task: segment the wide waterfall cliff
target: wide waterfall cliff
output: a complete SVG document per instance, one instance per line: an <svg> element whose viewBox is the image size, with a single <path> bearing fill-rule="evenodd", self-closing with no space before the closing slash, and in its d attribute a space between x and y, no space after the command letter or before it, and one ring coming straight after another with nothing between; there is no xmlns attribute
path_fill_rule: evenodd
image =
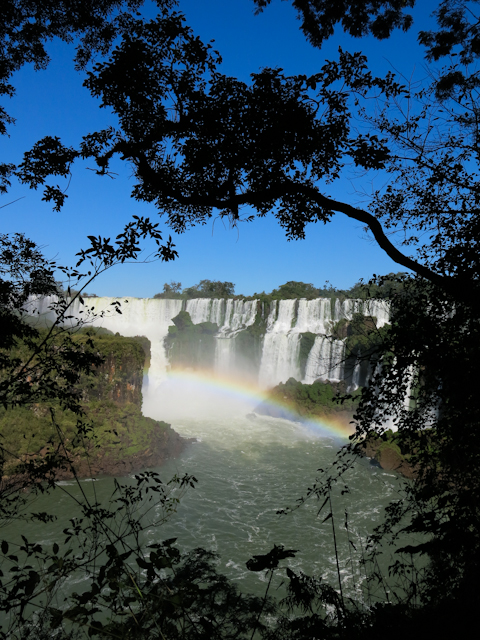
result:
<svg viewBox="0 0 480 640"><path fill-rule="evenodd" d="M381 300L330 299L322 298L310 300L300 299L274 300L266 304L258 300L197 298L188 300L95 297L86 299L83 305L77 300L72 304L71 316L96 326L101 326L125 336L145 335L151 342L151 358L148 384L158 384L165 378L170 367L197 368L208 368L219 374L242 376L264 388L271 387L292 377L307 383L320 379L333 381L346 380L352 389L364 384L368 373L366 363L359 360L359 350L346 352L346 345L351 325L363 319L372 327L380 328L390 320L388 304ZM48 321L54 319L54 312L50 309L54 298L44 298L33 302L37 314Z"/></svg>

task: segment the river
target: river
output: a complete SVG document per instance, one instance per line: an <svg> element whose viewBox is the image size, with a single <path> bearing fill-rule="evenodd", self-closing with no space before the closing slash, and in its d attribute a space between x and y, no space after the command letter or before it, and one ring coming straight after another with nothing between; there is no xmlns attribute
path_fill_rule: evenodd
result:
<svg viewBox="0 0 480 640"><path fill-rule="evenodd" d="M332 529L335 525L343 593L360 600L365 598L366 570L359 563L368 533L380 522L384 506L400 496L401 484L397 475L372 466L367 459L359 459L332 491L333 520L324 521L329 512L326 506L319 515L320 500L312 498L286 515L278 515L278 510L297 506L299 500L322 474L318 469L329 469L340 449L349 441L327 423L304 424L252 414L252 400L226 398L225 392L206 391L205 387L190 388L186 395L184 380L181 387L162 387L162 391L145 388L145 412L156 417L168 417L177 432L193 440L178 459L173 459L155 470L165 482L175 474L189 473L197 477L196 487L188 490L169 519L159 527L146 527L144 545L174 537L180 549L187 550L200 546L219 553L218 569L239 584L240 589L261 595L264 591L265 574L248 572L246 562L254 555L265 554L276 544L298 552L281 565L323 578L338 589L338 577ZM77 499L80 489L73 481L63 481L53 493L35 498L30 508L36 511L47 510L58 518L53 524L10 524L2 530L2 537L11 541L23 534L30 540L49 545L64 538L62 532L71 518L78 517ZM111 497L114 483L110 477L82 482L80 486L90 498L107 504ZM62 588L62 594L80 590L87 577L73 574ZM160 514L160 507L155 507L150 515L154 521ZM280 571L274 585L277 590L282 577ZM133 483L133 479L124 477L123 484ZM349 532L345 528L346 512L348 516ZM346 482L350 491L343 494Z"/></svg>

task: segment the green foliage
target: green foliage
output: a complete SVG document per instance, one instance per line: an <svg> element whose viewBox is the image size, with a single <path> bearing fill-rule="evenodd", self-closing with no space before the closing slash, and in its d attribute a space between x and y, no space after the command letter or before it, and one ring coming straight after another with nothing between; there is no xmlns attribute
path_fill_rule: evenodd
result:
<svg viewBox="0 0 480 640"><path fill-rule="evenodd" d="M396 273L390 273L366 284L361 280L348 290L348 297L366 300L370 298L381 299L392 299L403 291L404 286L403 284L408 275L408 274L401 272Z"/></svg>
<svg viewBox="0 0 480 640"><path fill-rule="evenodd" d="M36 337L36 330L23 320L27 313L20 311L26 304L30 296L46 296L58 293L54 276L55 264L45 259L35 244L21 233L17 233L11 237L5 234L0 234L0 322L2 329L0 336L0 368L4 368L9 361L5 351L14 346L19 339Z"/></svg>
<svg viewBox="0 0 480 640"><path fill-rule="evenodd" d="M267 400L271 400L289 408L296 414L304 418L324 416L333 412L346 411L352 413L356 410L361 396L361 390L357 390L353 395L346 395L346 383L335 383L327 381L315 381L312 385L302 383L291 378L285 383L281 383L275 387L268 393Z"/></svg>
<svg viewBox="0 0 480 640"><path fill-rule="evenodd" d="M188 312L184 311L180 311L178 315L171 319L177 329L180 331L187 329L193 329L194 325Z"/></svg>
<svg viewBox="0 0 480 640"><path fill-rule="evenodd" d="M142 398L141 389L145 356L146 338L126 338L99 330L83 328L71 336L75 345L86 347L90 342L102 361L88 373L84 373L76 383L75 391L85 421L80 430L78 412L63 406L58 401L42 402L0 410L0 431L2 438L4 473L11 474L15 472L15 467L28 460L35 461L59 451L75 462L79 474L85 473L85 462L108 469L109 464L122 459L126 460L149 449L158 450L159 446L154 442L162 439L161 432L169 432L169 425L142 416L141 410ZM20 360L28 356L28 349L20 345L13 351ZM166 446L169 436L165 434L164 441Z"/></svg>
<svg viewBox="0 0 480 640"><path fill-rule="evenodd" d="M273 299L296 299L301 298L312 299L320 297L319 294L319 289L315 288L312 284L308 284L301 282L290 281L274 289L270 294Z"/></svg>
<svg viewBox="0 0 480 640"><path fill-rule="evenodd" d="M168 284L164 284L163 292L153 295L154 299L181 299L185 300L199 298L233 298L234 296L235 285L231 282L213 281L205 279L196 284L191 287L187 287L181 290L181 283L172 281ZM241 298L244 297L240 295L235 297Z"/></svg>
<svg viewBox="0 0 480 640"><path fill-rule="evenodd" d="M342 340L346 338L351 325L350 321L345 318L341 318L338 322L334 324L331 330L331 334L334 339ZM352 333L353 335L353 330Z"/></svg>
<svg viewBox="0 0 480 640"><path fill-rule="evenodd" d="M133 403L125 403L121 405L107 399L100 401L90 401L83 405L86 429L79 434L77 415L57 407L52 421L51 409L39 404L31 408L19 407L8 411L0 410L0 429L4 451L4 462L3 473L8 476L23 472L25 463L38 461L57 452L66 457L75 468L79 477L90 476L92 472L92 467L103 470L106 475L112 466L118 474L121 468L114 464L118 462L125 464L127 471L131 468L131 459L149 450L156 453L158 461L163 457L157 441L163 441L167 450L170 425L143 416L140 407ZM71 476L70 465L63 462L63 472L54 471L58 477Z"/></svg>
<svg viewBox="0 0 480 640"><path fill-rule="evenodd" d="M162 293L158 293L153 296L154 299L177 299L182 297L181 292L181 283L179 282L171 281L170 284L166 283L164 284Z"/></svg>
<svg viewBox="0 0 480 640"><path fill-rule="evenodd" d="M346 343L346 349L348 354L357 355L362 354L368 356L381 348L385 341L385 337L389 329L389 325L385 325L381 328L377 328L376 319L359 313L354 313L351 321L335 328L337 333L344 332L346 327L347 338Z"/></svg>
<svg viewBox="0 0 480 640"><path fill-rule="evenodd" d="M169 356L169 360L172 367L212 368L214 364L215 352L215 335L218 331L218 325L208 322L193 324L189 312L182 311L173 319L174 327L169 327L168 335L164 339L165 347Z"/></svg>
<svg viewBox="0 0 480 640"><path fill-rule="evenodd" d="M268 316L269 306L273 300L292 299L303 299L328 298L332 300L339 299L352 298L365 300L371 298L388 299L390 295L394 295L402 290L402 282L406 275L400 272L396 274L390 274L381 280L380 284L358 282L350 288L344 290L335 288L331 285L322 287L316 287L310 283L290 281L267 293L265 292L255 293L251 296L246 296L239 294L235 295L233 283L206 280L202 280L199 284L186 288L180 293L181 284L173 282L164 285L164 292L155 294L154 298L188 299L193 298L232 298L250 300L255 299L267 306L266 315Z"/></svg>
<svg viewBox="0 0 480 640"><path fill-rule="evenodd" d="M183 290L184 297L189 298L230 298L234 297L235 285L230 282L226 282L206 280L201 280L198 284Z"/></svg>

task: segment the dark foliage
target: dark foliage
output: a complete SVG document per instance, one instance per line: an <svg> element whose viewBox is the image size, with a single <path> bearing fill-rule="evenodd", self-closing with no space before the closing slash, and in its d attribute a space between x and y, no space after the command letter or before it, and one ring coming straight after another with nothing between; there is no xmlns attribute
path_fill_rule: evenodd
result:
<svg viewBox="0 0 480 640"><path fill-rule="evenodd" d="M292 0L293 5L297 11L302 22L301 28L311 44L317 47L321 47L324 41L334 35L335 25L340 24L345 32L355 37L362 37L370 34L379 39L388 38L394 30L399 28L406 32L413 23L412 17L407 11L415 6L415 0L371 0L367 3L360 0L341 0L337 2L333 0ZM258 14L273 0L254 0Z"/></svg>
<svg viewBox="0 0 480 640"><path fill-rule="evenodd" d="M183 295L188 298L230 298L234 296L235 285L230 282L226 282L206 280L201 280L198 284L183 290Z"/></svg>
<svg viewBox="0 0 480 640"><path fill-rule="evenodd" d="M47 50L48 43L56 38L69 43L79 38L74 61L77 68L83 68L95 53L106 54L119 34L128 32L130 14L143 4L143 0L2 0L0 11L0 96L12 97L16 91L12 83L14 73L26 64L32 64L36 70L45 69L50 60ZM10 178L15 165L3 161L0 165L0 193L5 193L10 185ZM8 124L12 124L16 121L0 105L0 135L6 135ZM168 0L163 0L163 5L173 4Z"/></svg>
<svg viewBox="0 0 480 640"><path fill-rule="evenodd" d="M13 613L4 637L26 637L31 631L24 607L44 593L43 629L60 629L68 638L71 621L89 628L89 634L145 637L145 630L160 637L309 637L399 637L399 631L465 631L477 615L480 560L479 420L476 395L479 341L478 92L478 20L464 1L446 0L436 8L438 30L419 33L431 62L458 53L446 68L433 68L429 83L406 86L390 74L383 78L372 77L365 56L340 51L338 61L327 61L315 76L287 76L279 69L262 69L248 84L219 73L219 55L200 41L165 1L157 18L146 22L137 15L119 17L118 31L102 30L115 3L104 3L101 17L90 4L64 6L62 16L49 4L7 2L3 33L3 95L13 94L7 78L25 61L46 64L43 43L51 37L88 34L77 61L82 65L93 50L107 51L115 35L121 36L110 57L95 65L84 83L118 119L118 126L87 135L76 147L67 147L57 138L47 137L37 143L18 167L0 166L3 191L13 171L23 183L42 190L57 211L66 203L64 194L46 181L51 176L67 176L77 158L94 160L99 175L109 175L109 163L115 155L132 164L136 181L132 196L155 205L176 232L207 221L218 211L234 225L244 220L242 206L249 205L257 216L274 215L291 239L304 237L308 223L327 222L338 212L361 222L393 260L416 275L385 291L392 304L392 327L374 347L370 385L364 389L357 413L357 431L350 448L342 451L334 467L308 490L322 499L335 536L331 488L349 466L363 436L381 434L391 420L400 429L420 473L406 489L406 500L391 503L385 520L372 538L372 558L379 540L394 539L399 531L423 536L423 542L407 544L390 570L407 584L394 609L385 604L361 614L345 605L339 571L339 593L310 578L289 573L289 605L308 612L303 617L278 614L276 630L265 623L273 609L267 596L272 578L280 548L252 560L251 567L268 571L267 591L263 600L244 598L214 572L211 555L197 550L183 559L170 540L156 546L147 559L136 536L141 528L131 506L141 504L149 489L171 509L163 484L153 476L138 478L137 489L124 488L116 511L85 504L85 533L76 521L64 535L77 537L81 552L73 559L24 540L20 550L29 561L22 564L5 542L1 551L12 566L2 598L2 610ZM51 397L73 406L72 375L92 362L87 350L74 351L68 341L59 346L56 331L49 332L51 360L43 361L33 333L14 317L24 292L5 282L1 291L12 334L4 338L6 349L19 338L31 341L30 379L23 363L6 360L1 399L6 406L31 402L36 397ZM302 27L317 46L339 25L354 36L388 37L393 29L410 27L409 2L293 2L304 18ZM158 243L158 258L175 258L171 239L164 245L156 224L137 218L115 239L90 236L91 246L79 254L79 264L108 266L136 257L141 239L150 236ZM347 163L363 171L387 171L388 187L376 193L368 211L324 195ZM16 253L3 259L25 271L32 292L50 291L50 269L21 238L15 239ZM49 589L78 567L90 571L91 588L66 611L49 606ZM136 544L132 545L110 524L125 517ZM416 555L426 555L429 563L422 577L411 579ZM31 14L14 12L31 6L51 9L37 24ZM97 562L99 531L104 537L105 562ZM107 606L109 622L103 623L96 607ZM15 494L5 493L4 506L17 505ZM132 574L128 567L131 559L144 571ZM39 573L28 564L33 557L43 567ZM371 287L385 287L386 282L376 278ZM397 245L388 234L401 231ZM3 132L10 118L2 111ZM43 275L34 275L37 260ZM181 489L193 480L178 481ZM376 109L365 108L371 98ZM269 0L258 0L261 9Z"/></svg>

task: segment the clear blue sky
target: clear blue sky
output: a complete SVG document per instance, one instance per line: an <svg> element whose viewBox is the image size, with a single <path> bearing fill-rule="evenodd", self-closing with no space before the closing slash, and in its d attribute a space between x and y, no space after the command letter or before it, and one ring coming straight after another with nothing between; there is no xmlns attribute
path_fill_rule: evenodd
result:
<svg viewBox="0 0 480 640"><path fill-rule="evenodd" d="M274 219L263 219L231 229L218 219L174 238L180 258L172 263L120 265L102 275L90 289L99 295L150 297L162 290L164 282L175 280L188 287L203 279L235 282L237 293L251 294L272 289L289 280L309 282L321 287L326 281L339 288L349 287L359 279L402 269L388 258L365 233L359 224L338 213L328 225L310 225L304 241L287 242L283 232ZM282 67L287 74L317 72L326 59L334 59L339 45L350 51L361 51L367 54L375 72L381 73L393 67L409 77L414 72L424 76L422 51L416 44L417 25L424 26L437 2L425 2L411 35L399 34L382 43L369 39L353 41L342 34L331 39L321 51L314 49L306 42L290 3L276 0L260 16L253 16L253 0L180 0L180 9L186 13L187 22L205 42L213 39L223 58L223 72L246 80L262 67ZM86 235L116 236L133 214L157 217L156 210L152 206L135 202L130 197L132 168L118 162L116 180L96 176L86 165L75 167L68 189L68 201L61 213L52 212L50 205L41 201L41 194L14 183L8 195L1 197L0 206L21 199L1 209L3 232L21 231L42 246L47 257L56 259L59 264L73 265L75 252L87 245ZM52 62L46 71L35 72L26 67L13 78L18 94L4 105L18 121L9 131L11 137L3 140L2 160L19 162L23 152L45 135L59 135L64 143L77 145L82 135L111 123L111 117L82 86L83 75L73 71L72 49L56 41L50 47ZM333 187L332 195L354 204L367 202L357 192L363 189L367 194L384 183L382 176L352 182L352 176L346 176ZM160 219L160 225L166 236L171 232ZM68 183L60 181L62 189Z"/></svg>

